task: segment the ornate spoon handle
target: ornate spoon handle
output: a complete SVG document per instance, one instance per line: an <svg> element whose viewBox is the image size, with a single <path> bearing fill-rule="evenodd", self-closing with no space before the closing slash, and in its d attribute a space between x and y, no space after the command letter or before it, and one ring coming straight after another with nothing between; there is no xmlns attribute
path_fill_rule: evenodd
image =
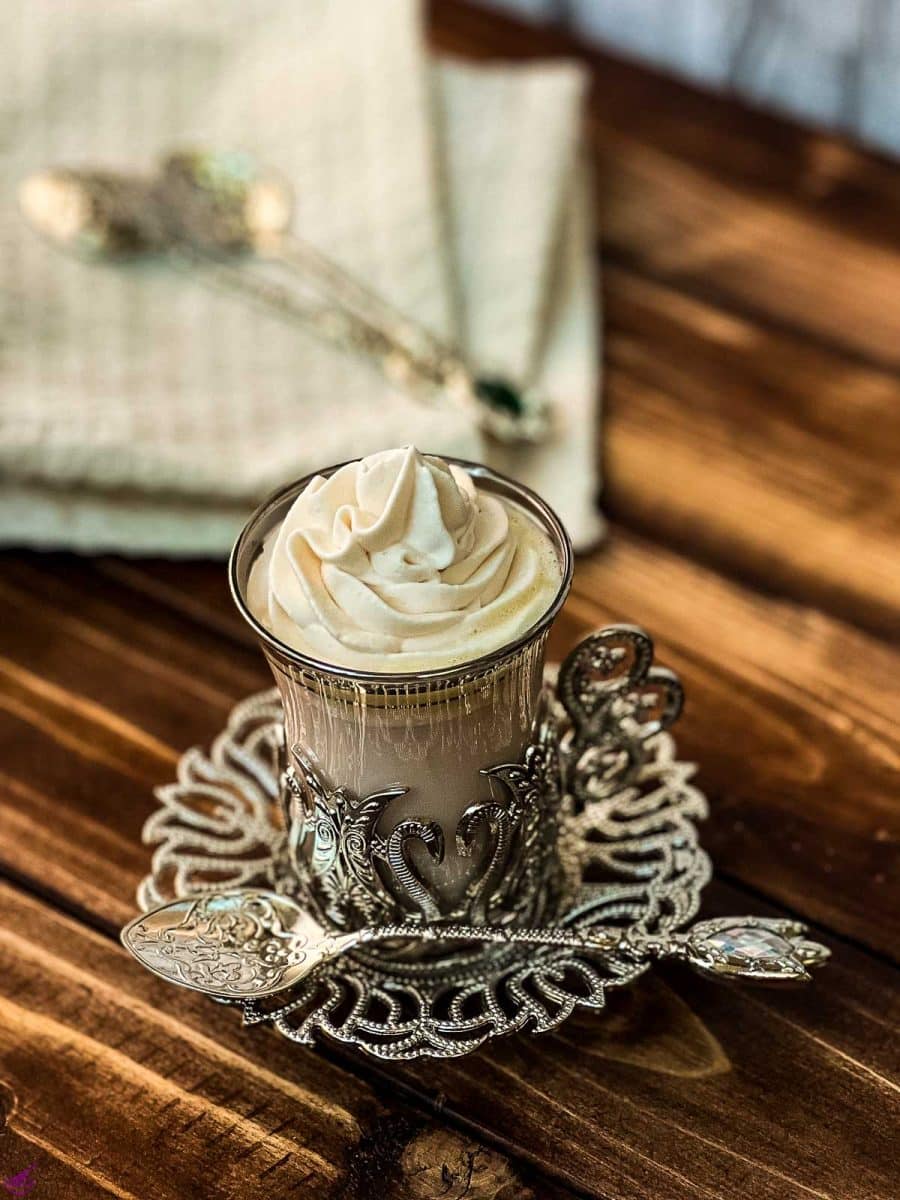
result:
<svg viewBox="0 0 900 1200"><path fill-rule="evenodd" d="M656 935L634 930L598 929L572 929L560 927L510 929L489 926L400 924L363 931L360 941L411 939L419 941L465 940L505 944L527 944L559 948L567 947L590 955L601 956L611 953L646 962L676 957L708 977L764 983L807 982L810 978L808 968L820 965L830 956L826 946L805 939L805 926L792 920L742 916L700 921L687 930Z"/></svg>
<svg viewBox="0 0 900 1200"><path fill-rule="evenodd" d="M421 403L451 403L464 410L487 432L504 442L539 442L547 435L551 421L547 404L531 399L526 409L517 389L500 378L476 374L457 350L406 320L392 318L390 307L381 312L359 311L353 305L333 296L320 303L305 303L293 288L266 277L254 269L252 259L233 265L221 256L185 240L171 247L171 260L177 267L203 267L201 279L205 284L236 294L282 317L304 325L311 333L341 350L356 354L375 365L387 379L402 387ZM296 245L289 250L264 256L266 261L289 269L307 283Z"/></svg>
<svg viewBox="0 0 900 1200"><path fill-rule="evenodd" d="M463 359L447 346L416 345L416 336L407 336L341 304L305 302L294 289L260 274L249 263L235 264L186 242L171 248L169 258L175 268L191 271L202 268L197 278L207 286L234 294L279 316L303 325L309 332L342 350L356 354L376 365L383 375L425 403L452 402L501 440L539 441L546 428L545 414L513 416L487 403L481 393L503 385L475 377Z"/></svg>
<svg viewBox="0 0 900 1200"><path fill-rule="evenodd" d="M204 285L227 291L305 327L313 335L368 362L420 403L450 403L463 410L490 435L507 442L540 442L550 432L551 412L548 402L526 383L476 370L458 347L437 336L289 230L292 202L287 186L262 176L256 180L240 154L200 154L168 155L158 175L147 177L92 170L52 169L27 178L19 191L23 213L33 226L62 245L101 259L165 253L179 269L190 269ZM279 269L287 276L284 283L272 277ZM311 304L303 293L316 297Z"/></svg>
<svg viewBox="0 0 900 1200"><path fill-rule="evenodd" d="M540 441L550 430L550 407L528 384L477 371L458 348L400 311L381 294L292 232L293 195L286 181L239 152L172 152L162 161L157 199L172 213L172 236L207 259L245 250L283 271L292 279L317 292L322 306L313 310L312 329L341 347L369 357L387 377L406 386L414 395L443 394L467 410L485 430L503 441ZM273 305L283 314L300 315L281 295ZM240 283L233 275L227 283Z"/></svg>

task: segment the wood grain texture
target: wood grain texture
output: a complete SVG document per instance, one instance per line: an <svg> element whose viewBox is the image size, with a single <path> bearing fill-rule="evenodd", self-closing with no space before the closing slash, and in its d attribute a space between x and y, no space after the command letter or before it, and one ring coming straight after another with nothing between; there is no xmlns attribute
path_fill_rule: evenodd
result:
<svg viewBox="0 0 900 1200"><path fill-rule="evenodd" d="M792 997L723 992L673 971L615 1002L609 1022L584 1018L551 1039L514 1039L467 1062L388 1073L487 1142L578 1192L603 1197L721 1195L731 1186L745 1197L844 1196L851 1177L859 1197L886 1200L891 1195L888 1133L895 1088L896 973L840 945L837 960L812 991ZM840 651L872 640L829 619L760 597L674 554L615 532L608 551L581 562L576 590L553 640L559 654L590 624L626 616L665 630L660 655L688 677L688 708L681 724L681 748L702 758L702 779L716 802L707 840L732 873L773 894L784 890L795 911L821 914L832 927L865 922L876 905L881 924L873 937L896 935L887 885L877 893L868 856L884 847L867 822L890 822L893 808L878 779L876 750L886 736L865 708L869 675L861 674L848 713L830 724L831 695L841 681ZM152 640L163 663L192 662L189 646L210 637L217 646L218 671L237 670L236 699L256 654L230 626L223 574L213 566L191 568L191 579L215 610L211 626L181 612L172 571L162 586L140 586L153 567L11 556L3 583L27 594L31 637L49 639L55 603L66 605L67 589L103 597L105 625L132 654ZM71 806L63 822L79 849L61 864L27 852L37 828L74 801L66 789L27 809L27 838L12 825L8 865L89 910L91 918L109 931L131 911L134 885L147 864L134 827L153 806L146 785L133 782L128 802L104 806L102 822ZM94 665L89 691L95 705L114 708L123 726L107 747L114 759L125 759L125 730L154 722L143 675L123 674L112 642ZM217 708L184 706L185 730L204 740L220 722ZM714 910L759 911L759 900L719 888L711 893ZM39 719L32 761L52 757L53 736ZM891 649L880 647L886 657L878 684L897 693ZM858 792L851 791L841 763L852 754L848 767L866 772ZM831 1113L843 1105L840 1139L817 1113ZM97 827L116 840L116 853L94 839ZM178 1019L203 1021L204 1004L183 1016L178 998ZM42 668L52 686L61 686L50 656ZM28 657L28 643L4 647L7 655ZM796 675L796 683L777 671L781 657ZM698 611L683 602L691 595L707 598ZM17 804L11 798L0 811L8 823ZM842 803L822 803L822 771L825 788ZM756 752L745 754L744 726ZM160 760L158 778L168 778L169 766ZM65 648L80 635L70 627Z"/></svg>
<svg viewBox="0 0 900 1200"><path fill-rule="evenodd" d="M643 625L656 640L659 659L680 673L688 701L676 731L681 754L700 764L699 782L710 796L713 812L703 836L720 870L790 908L896 958L900 945L900 809L896 799L900 764L900 651L819 612L756 593L653 543L641 541L614 529L606 550L581 563L566 614L577 623L564 631L572 640L600 624L621 619Z"/></svg>
<svg viewBox="0 0 900 1200"><path fill-rule="evenodd" d="M54 1200L96 1196L161 1200L304 1197L350 1200L426 1200L431 1196L479 1196L486 1200L565 1200L571 1194L547 1181L532 1185L502 1153L393 1102L389 1109L370 1086L309 1050L289 1044L266 1029L243 1030L235 1012L164 984L139 967L116 942L49 911L43 904L0 883L0 1154L0 1180L34 1165L35 1195Z"/></svg>
<svg viewBox="0 0 900 1200"><path fill-rule="evenodd" d="M288 1045L267 1030L242 1030L235 1013L154 980L114 944L5 887L0 892L0 1065L7 1090L10 1127L42 1174L48 1164L113 1195L164 1198L272 1195L394 1197L442 1195L413 1185L441 1179L447 1195L466 1196L462 1163L475 1153L484 1199L564 1196L566 1184L584 1195L620 1200L642 1196L819 1197L888 1200L894 1193L891 1133L898 1115L896 973L840 945L826 985L792 995L725 990L673 970L613 999L607 1018L579 1017L557 1035L510 1039L459 1063L392 1068L385 1074L477 1132L468 1138L413 1119L317 1053ZM524 1178L501 1151L527 1158L554 1181ZM744 897L721 888L714 890L711 911L736 909ZM371 1155L372 1142L391 1152L391 1175ZM500 1144L501 1154L483 1150L483 1136ZM820 1115L841 1112L837 1129Z"/></svg>
<svg viewBox="0 0 900 1200"><path fill-rule="evenodd" d="M900 1108L896 1027L900 1012L897 972L838 945L829 971L808 991L770 993L710 985L671 968L656 980L619 996L605 1019L579 1018L547 1037L512 1039L443 1068L439 1088L447 1096L446 1111L462 1111L539 1155L543 1166L578 1187L591 1186L603 1200L710 1200L733 1196L796 1200L889 1200L897 1194L896 1134ZM708 911L740 911L746 897L731 889L713 887L707 898ZM426 1088L435 1086L426 1066L415 1066L408 1072Z"/></svg>
<svg viewBox="0 0 900 1200"><path fill-rule="evenodd" d="M568 38L498 20L466 4L433 5L433 37L438 48L487 56L502 51L525 59L561 51L580 56L592 70L593 87L587 110L590 154L596 171L608 362L603 456L607 465L606 503L616 518L735 571L895 639L900 635L898 468L900 461L900 234L895 220L900 171L834 138L797 128L578 46Z"/></svg>
<svg viewBox="0 0 900 1200"><path fill-rule="evenodd" d="M439 1089L444 1108L578 1189L597 1196L716 1194L716 1188L739 1179L742 1196L767 1195L766 1187L779 1180L786 1198L813 1187L819 1194L840 1197L852 1170L859 1198L888 1197L896 1047L889 1034L898 1014L889 971L840 948L829 986L791 998L728 992L671 973L667 984L654 981L615 1001L609 1021L581 1018L566 1032L536 1041L517 1038L458 1064L422 1067L390 1072L430 1097ZM0 1004L12 1041L3 1042L2 1070L20 1100L14 1127L22 1137L65 1162L89 1161L88 1178L114 1179L124 1194L182 1196L198 1179L181 1169L218 1172L199 1194L225 1197L233 1169L250 1196L257 1179L236 1164L252 1153L261 1171L278 1163L287 1196L296 1170L312 1195L330 1195L326 1182L340 1175L337 1163L322 1162L324 1146L358 1142L357 1105L370 1126L384 1117L370 1096L357 1097L349 1081L305 1051L240 1028L235 1015L151 979L106 939L84 932L5 889L2 908ZM169 1189L148 1193L140 1147L149 1137L162 1161L177 1159ZM90 1127L65 1101L76 1080L97 1105ZM841 1100L843 1135L837 1142L808 1106L813 1102L826 1111ZM54 1088L33 1083L49 1060L55 1064ZM739 906L743 897L719 891L718 908ZM720 1111L727 1096L733 1115L730 1121ZM200 1146L191 1132L203 1121ZM339 1130L319 1128L334 1119Z"/></svg>
<svg viewBox="0 0 900 1200"><path fill-rule="evenodd" d="M0 625L0 856L9 871L30 877L89 910L112 910L122 922L130 909L130 895L123 895L118 870L124 864L136 880L146 867L146 850L140 846L140 829L152 803L152 786L172 778L177 755L190 744L207 742L224 722L236 696L268 685L267 670L256 652L169 612L151 597L139 600L134 590L101 584L91 565L69 558L49 592L45 561L38 556L18 561L9 555L0 574L0 600L9 618ZM220 581L221 569L210 569L210 575Z"/></svg>
<svg viewBox="0 0 900 1200"><path fill-rule="evenodd" d="M613 526L607 547L578 564L572 596L552 637L550 653L559 659L590 628L620 620L641 624L657 639L659 660L680 672L689 700L677 731L681 753L701 766L700 780L713 804L704 836L723 872L773 900L894 957L900 944L900 811L896 799L900 746L900 651L821 612L757 592L671 551ZM84 614L102 615L107 638L102 647L81 645L92 634L69 625L64 653L45 650L41 688L29 693L29 707L0 728L0 784L0 861L79 901L125 920L135 884L146 869L146 851L139 846L140 826L152 808L151 785L170 780L177 751L215 736L230 706L249 691L269 686L269 675L234 612L221 567L123 564L109 559L98 566L72 558L8 557L0 593L23 614L14 636L0 628L0 676L15 677L53 642L58 617L84 595ZM175 670L215 691L215 703L172 685ZM155 759L135 758L145 729L164 749ZM112 859L128 867L131 885L121 888ZM127 670L134 654L147 655L142 673ZM202 594L210 623L191 607ZM57 698L68 690L74 699L66 710ZM95 712L95 725L85 726L86 712ZM206 682L205 661L215 664Z"/></svg>
<svg viewBox="0 0 900 1200"><path fill-rule="evenodd" d="M714 294L721 304L743 306L849 351L898 364L900 320L894 295L900 240L896 219L896 167L838 138L797 126L586 47L567 35L502 19L472 4L444 0L430 5L430 33L437 49L476 58L509 57L525 60L563 53L580 59L591 69L592 87L587 130L599 175L597 192L601 239L606 250L688 289Z"/></svg>
<svg viewBox="0 0 900 1200"><path fill-rule="evenodd" d="M587 131L599 173L608 334L607 465L613 526L607 546L579 562L572 596L551 638L556 658L590 627L618 619L643 624L656 639L659 658L681 674L689 699L677 731L681 755L697 760L713 811L703 835L723 877L705 895L705 912L765 910L765 900L818 922L836 957L811 990L786 995L722 990L673 967L614 999L603 1020L582 1016L551 1037L510 1039L464 1061L383 1070L333 1047L310 1053L261 1030L242 1030L234 1013L154 980L129 961L114 940L149 860L139 832L181 751L210 741L237 699L270 683L262 658L232 607L221 566L10 553L0 556L0 869L18 888L0 887L0 1178L37 1162L36 1197L331 1197L397 1200L651 1200L888 1200L897 1194L898 1047L900 914L898 775L900 760L900 574L898 570L898 170L872 156L592 53L595 82ZM442 50L528 59L572 44L447 0L430 6L434 39Z"/></svg>
<svg viewBox="0 0 900 1200"><path fill-rule="evenodd" d="M40 1175L46 1162L59 1161L84 1180L117 1196L148 1196L184 1200L185 1196L232 1197L239 1186L243 1196L333 1196L345 1172L345 1151L380 1114L379 1106L364 1086L308 1054L296 1054L241 1033L232 1013L223 1010L203 1011L192 995L175 993L132 964L114 943L47 912L5 886L0 907L0 1059L5 1083L16 1095L16 1108L7 1120L20 1139L30 1144Z"/></svg>
<svg viewBox="0 0 900 1200"><path fill-rule="evenodd" d="M895 641L900 633L900 488L900 377L688 296L622 268L606 268L608 385L604 437L606 510L632 527L713 563L762 587L820 607Z"/></svg>

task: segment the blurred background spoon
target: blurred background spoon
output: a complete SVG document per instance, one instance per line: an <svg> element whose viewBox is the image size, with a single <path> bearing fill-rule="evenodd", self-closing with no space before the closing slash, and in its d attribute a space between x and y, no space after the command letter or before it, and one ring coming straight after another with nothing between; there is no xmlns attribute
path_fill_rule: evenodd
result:
<svg viewBox="0 0 900 1200"><path fill-rule="evenodd" d="M504 442L538 442L547 436L552 425L550 405L530 388L499 375L478 372L459 351L404 315L370 287L290 231L294 206L292 188L281 176L260 166L252 156L241 152L176 151L163 158L158 175L142 176L55 167L29 176L20 187L20 207L33 228L65 248L96 258L118 258L166 252L176 264L194 269L205 283L234 293L294 321L339 348L364 357L415 399L434 404L442 397L467 411L485 432ZM286 283L253 269L257 259L286 276Z"/></svg>

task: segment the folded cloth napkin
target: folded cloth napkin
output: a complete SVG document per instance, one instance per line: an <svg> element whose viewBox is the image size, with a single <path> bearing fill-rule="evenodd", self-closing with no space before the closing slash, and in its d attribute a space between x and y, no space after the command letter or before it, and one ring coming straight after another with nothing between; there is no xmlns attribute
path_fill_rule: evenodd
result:
<svg viewBox="0 0 900 1200"><path fill-rule="evenodd" d="M0 355L0 542L141 553L222 554L254 503L278 484L331 463L410 441L427 451L485 461L533 486L556 506L580 549L600 536L596 432L599 382L588 185L578 146L582 72L571 63L476 67L435 59L425 50L418 0L361 4L356 0L166 0L115 7L101 0L8 0L1 61L5 80L0 208L5 343ZM51 164L145 170L169 148L244 148L288 177L295 191L295 230L418 320L461 343L478 364L532 378L556 404L559 429L542 446L504 447L484 438L468 417L448 406L423 407L388 384L369 365L320 343L297 327L159 263L108 265L70 259L26 228L15 202L16 181Z"/></svg>

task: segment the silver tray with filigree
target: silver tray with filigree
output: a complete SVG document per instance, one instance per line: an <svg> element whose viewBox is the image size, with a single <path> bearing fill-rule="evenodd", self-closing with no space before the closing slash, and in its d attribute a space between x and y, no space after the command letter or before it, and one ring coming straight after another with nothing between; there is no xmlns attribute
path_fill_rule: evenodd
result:
<svg viewBox="0 0 900 1200"><path fill-rule="evenodd" d="M702 922L687 934L679 932L696 914L711 864L698 839L696 823L706 814L706 800L691 782L695 767L678 760L669 727L681 711L682 693L674 674L652 665L653 647L646 633L629 626L612 626L584 640L556 673L548 672L543 717L522 762L490 769L502 796L465 814L458 835L463 842L481 822L493 837L483 878L468 891L464 909L442 917L487 923L526 906L528 919L570 931L623 932L621 948L594 952L569 945L471 944L412 960L364 946L322 967L291 990L263 999L238 1000L246 1024L268 1022L296 1043L312 1043L319 1034L387 1060L462 1055L492 1038L521 1030L544 1031L557 1027L579 1008L602 1010L609 989L629 984L650 967L652 955L633 952L638 944L681 954L707 975L775 980L807 978L805 967L823 960L825 949L802 941L800 926L747 918ZM160 807L146 822L142 838L157 849L137 897L143 909L232 889L260 889L295 897L335 930L359 920L441 922L404 849L404 838L415 835L429 845L427 826L405 828L403 838L379 838L374 826L394 792L364 798L326 790L306 762L300 778L281 772L282 712L275 690L250 697L237 706L207 755L193 748L179 761L177 781L157 790ZM525 862L535 862L533 839L542 836L557 853L550 892L523 883L515 869L517 845L531 838ZM292 846L285 832L284 798L303 807L307 820L292 821ZM503 868L519 889L513 898L497 889L500 847ZM314 858L298 856L298 841L313 844ZM492 912L489 898L500 895L498 910ZM312 862L313 876L304 876L304 862Z"/></svg>

